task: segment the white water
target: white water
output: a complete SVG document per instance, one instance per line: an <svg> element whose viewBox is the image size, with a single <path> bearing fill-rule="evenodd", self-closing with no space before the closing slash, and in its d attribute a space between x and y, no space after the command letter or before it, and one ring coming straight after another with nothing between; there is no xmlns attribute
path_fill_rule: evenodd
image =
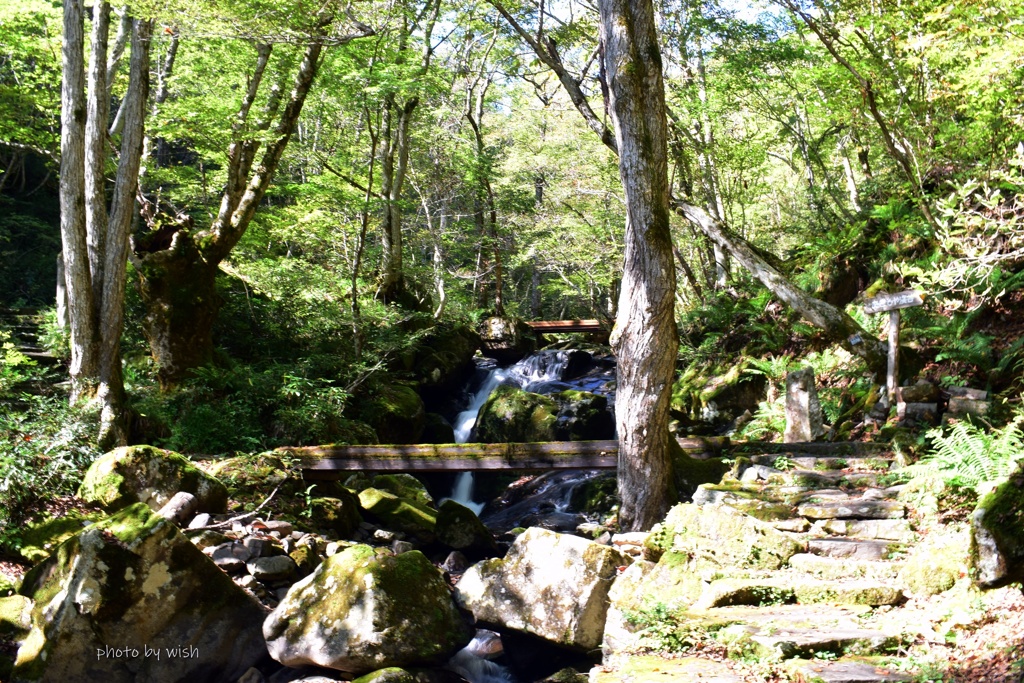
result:
<svg viewBox="0 0 1024 683"><path fill-rule="evenodd" d="M492 392L503 383L510 380L520 387L529 390L533 385L560 380L570 361L570 354L565 351L541 351L525 358L507 369L495 368L491 370L477 391L472 395L466 408L457 415L454 426L455 443L465 443L469 441L480 411ZM485 504L474 502L472 496L474 483L473 472L463 472L458 475L450 498L479 514Z"/></svg>
<svg viewBox="0 0 1024 683"><path fill-rule="evenodd" d="M514 683L515 679L509 670L500 665L473 654L468 646L449 659L446 668L456 673L470 683Z"/></svg>

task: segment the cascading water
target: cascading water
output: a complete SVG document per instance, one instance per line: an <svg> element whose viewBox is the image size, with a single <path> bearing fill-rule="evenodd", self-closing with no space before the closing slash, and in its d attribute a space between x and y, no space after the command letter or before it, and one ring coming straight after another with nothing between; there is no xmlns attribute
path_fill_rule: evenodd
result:
<svg viewBox="0 0 1024 683"><path fill-rule="evenodd" d="M550 393L571 389L593 392L607 396L611 402L615 397L611 388L614 371L596 364L590 354L576 351L554 350L544 350L531 355L506 369L487 364L477 370L487 370L479 385L469 396L466 407L456 417L453 424L456 443L467 443L470 439L480 411L492 392L501 384L512 384L526 391L537 393ZM472 501L473 472L463 472L458 475L450 498L479 514L485 504Z"/></svg>

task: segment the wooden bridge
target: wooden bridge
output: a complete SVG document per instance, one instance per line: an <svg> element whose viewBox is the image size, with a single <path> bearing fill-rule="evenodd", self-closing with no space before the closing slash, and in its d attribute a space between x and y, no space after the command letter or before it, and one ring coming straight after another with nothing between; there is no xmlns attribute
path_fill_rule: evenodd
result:
<svg viewBox="0 0 1024 683"><path fill-rule="evenodd" d="M429 472L504 470L601 469L613 469L617 466L618 442L614 440L601 441L518 443L483 444L477 443L447 444L325 446L280 448L278 452L299 458L304 477L308 479L339 479L355 471ZM727 437L677 439L682 448L694 455L718 456L728 444Z"/></svg>
<svg viewBox="0 0 1024 683"><path fill-rule="evenodd" d="M575 320L545 321L535 321L526 323L536 332L541 333L564 333L573 332L596 333L608 333L607 327L602 325L602 322L596 319L579 319Z"/></svg>

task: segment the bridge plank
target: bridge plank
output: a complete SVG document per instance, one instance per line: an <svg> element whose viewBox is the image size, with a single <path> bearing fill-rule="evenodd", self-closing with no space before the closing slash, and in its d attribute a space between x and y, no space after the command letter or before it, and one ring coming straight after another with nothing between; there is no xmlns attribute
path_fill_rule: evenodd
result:
<svg viewBox="0 0 1024 683"><path fill-rule="evenodd" d="M483 444L444 444L325 446L280 448L278 452L299 458L305 476L312 478L338 478L348 471L435 472L448 471L587 469L614 469L617 465L618 442L614 440L601 441ZM719 453L727 440L719 438L680 439L680 444L684 449L706 453Z"/></svg>

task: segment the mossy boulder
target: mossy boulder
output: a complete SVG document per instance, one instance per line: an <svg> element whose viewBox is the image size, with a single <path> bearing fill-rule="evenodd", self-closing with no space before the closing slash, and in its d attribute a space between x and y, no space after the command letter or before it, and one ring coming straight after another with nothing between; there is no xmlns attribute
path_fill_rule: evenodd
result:
<svg viewBox="0 0 1024 683"><path fill-rule="evenodd" d="M335 538L350 538L359 527L362 522L359 499L356 495L346 490L341 490L336 497L321 497L310 499L307 516L302 517L302 525L311 527L316 530L323 532Z"/></svg>
<svg viewBox="0 0 1024 683"><path fill-rule="evenodd" d="M389 444L406 444L419 443L425 424L425 408L422 400L415 390L403 384L378 386L372 393L361 398L357 416L372 427L376 433L380 443Z"/></svg>
<svg viewBox="0 0 1024 683"><path fill-rule="evenodd" d="M18 551L25 559L34 564L46 559L61 543L104 516L100 513L82 514L76 511L69 511L65 516L45 519L28 523L19 534L21 545Z"/></svg>
<svg viewBox="0 0 1024 683"><path fill-rule="evenodd" d="M1024 466L1019 466L1017 471L1005 482L980 500L971 518L972 532L973 565L975 570L977 583L984 588L993 588L1024 580Z"/></svg>
<svg viewBox="0 0 1024 683"><path fill-rule="evenodd" d="M403 355L402 362L406 371L410 373L421 389L427 392L440 393L453 390L466 380L474 368L473 357L480 344L480 336L469 327L440 324L424 334L420 339L412 353Z"/></svg>
<svg viewBox="0 0 1024 683"><path fill-rule="evenodd" d="M352 683L418 683L419 680L415 674L400 667L388 667L364 675L354 679Z"/></svg>
<svg viewBox="0 0 1024 683"><path fill-rule="evenodd" d="M939 594L953 588L957 581L968 574L970 561L970 534L967 528L937 528L930 533L910 551L898 576L898 581L910 592L917 595L928 596Z"/></svg>
<svg viewBox="0 0 1024 683"><path fill-rule="evenodd" d="M19 593L34 600L30 632L21 642L13 675L16 681L59 681L63 683L120 682L179 680L219 682L234 680L266 655L260 625L265 611L177 530L174 524L156 516L146 504L136 502L65 541L51 557L27 573ZM145 656L146 648L160 651L163 657Z"/></svg>
<svg viewBox="0 0 1024 683"><path fill-rule="evenodd" d="M437 518L437 511L430 507L421 503L399 497L389 492L371 487L363 490L359 493L360 505L365 511L378 520L387 528L413 534L424 540L433 540Z"/></svg>
<svg viewBox="0 0 1024 683"><path fill-rule="evenodd" d="M88 502L98 504L110 512L137 502L144 502L153 510L159 510L178 491L188 492L197 498L199 512L219 513L226 511L228 492L223 483L199 469L190 460L179 454L150 446L142 445L117 448L101 456L88 469L79 490L79 497Z"/></svg>
<svg viewBox="0 0 1024 683"><path fill-rule="evenodd" d="M0 599L0 638L7 637L20 638L27 634L31 627L31 613L34 606L33 599L20 595L12 595Z"/></svg>
<svg viewBox="0 0 1024 683"><path fill-rule="evenodd" d="M741 568L774 570L784 566L791 556L804 550L801 544L764 522L725 506L711 505L680 504L671 509L662 523L655 525L645 542L645 553L655 560L669 551L687 557L699 558L713 566L725 568Z"/></svg>
<svg viewBox="0 0 1024 683"><path fill-rule="evenodd" d="M437 540L450 548L462 551L471 556L493 556L498 554L498 549L493 535L473 511L453 500L447 500L438 509L435 529Z"/></svg>
<svg viewBox="0 0 1024 683"><path fill-rule="evenodd" d="M474 430L474 439L482 443L539 442L558 440L555 435L558 418L559 406L555 400L549 397L525 391L516 387L503 385L494 390L481 409Z"/></svg>
<svg viewBox="0 0 1024 683"><path fill-rule="evenodd" d="M517 318L501 317L492 317L484 320L480 323L478 330L481 341L481 351L483 355L496 360L500 363L513 363L523 358L537 349L538 343L537 336L525 321Z"/></svg>
<svg viewBox="0 0 1024 683"><path fill-rule="evenodd" d="M403 499L410 500L425 506L433 506L435 501L422 482L412 475L405 473L383 474L374 476L372 480L372 487L391 493Z"/></svg>
<svg viewBox="0 0 1024 683"><path fill-rule="evenodd" d="M324 561L313 574L294 585L262 627L271 657L287 666L316 665L358 675L385 668L440 664L471 640L474 631L455 606L443 577L421 552L411 551L396 556L357 544Z"/></svg>
<svg viewBox="0 0 1024 683"><path fill-rule="evenodd" d="M486 560L470 567L456 586L455 597L460 606L472 612L478 622L538 636L561 646L589 652L600 646L608 607L608 593L618 568L630 564L629 558L616 549L578 537L537 528L531 528L518 536L504 559Z"/></svg>
<svg viewBox="0 0 1024 683"><path fill-rule="evenodd" d="M613 439L615 432L614 416L609 409L607 397L583 391L567 390L554 394L552 397L558 405L554 435L556 440L575 441Z"/></svg>

